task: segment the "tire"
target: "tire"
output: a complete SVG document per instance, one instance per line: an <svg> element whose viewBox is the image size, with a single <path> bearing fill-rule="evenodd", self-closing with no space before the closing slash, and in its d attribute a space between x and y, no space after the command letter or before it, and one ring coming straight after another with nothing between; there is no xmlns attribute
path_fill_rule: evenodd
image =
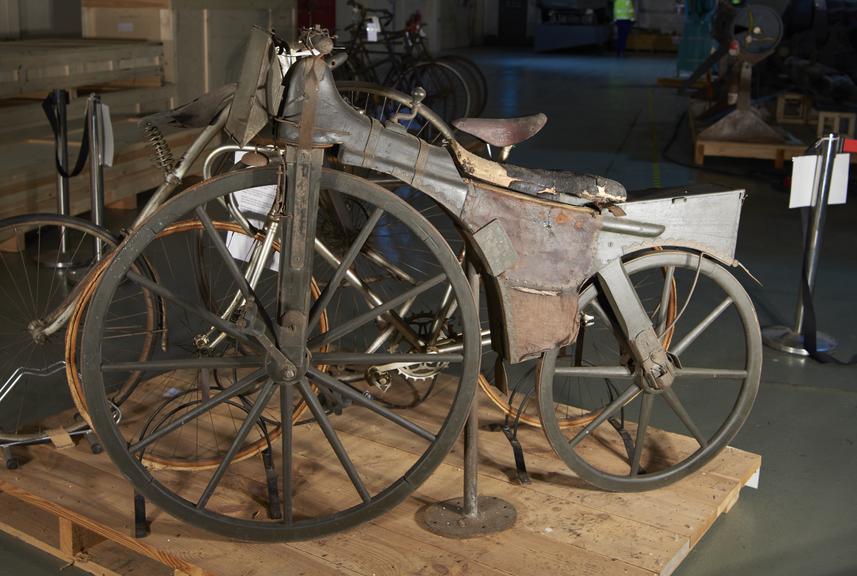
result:
<svg viewBox="0 0 857 576"><path fill-rule="evenodd" d="M644 383L639 369L629 359L627 339L619 327L618 316L599 281L591 281L581 293L580 304L586 326L574 346L544 354L539 366L539 406L544 431L555 451L579 477L607 491L640 491L662 487L683 478L714 458L735 436L749 415L759 386L762 352L759 325L751 300L737 280L723 266L697 253L667 249L628 260L622 264L645 310L668 352L673 355L676 376L671 385L660 391ZM556 407L565 405L600 411L597 417L586 426L563 430L558 424ZM666 322L660 313L668 286L672 285L679 311L672 322Z"/></svg>
<svg viewBox="0 0 857 576"><path fill-rule="evenodd" d="M470 116L475 117L480 116L484 110L487 104L487 80L478 65L468 58L456 55L442 55L437 60L451 65L458 71L467 82L473 101L470 111Z"/></svg>
<svg viewBox="0 0 857 576"><path fill-rule="evenodd" d="M105 270L86 313L81 352L85 398L95 427L109 456L140 492L159 507L189 523L231 538L259 540L292 540L323 536L375 518L406 498L441 463L462 429L474 392L479 359L478 330L472 294L456 258L437 231L418 212L390 192L349 174L323 170L321 188L335 191L370 209L365 214L368 243L359 249L343 284L330 256L341 262L353 242L330 230L320 210L313 271L321 286L330 286L327 308L330 331L310 330L307 346L313 356L308 374L294 384L272 383L255 339L240 338L242 314L218 325L231 336L223 341L223 347L204 354L187 346L201 330L213 324L204 305L187 302L183 295L199 299L199 290L161 273L157 290L169 306L185 309L185 333L172 335L170 349L144 363L116 363L101 354L106 327L101 320L110 312L119 286L140 280L128 270L141 255L160 250L159 233L192 215L202 218L221 210L217 198L242 190L277 187L277 167L236 171L201 183L168 202L130 236ZM206 401L163 422L156 431L145 426L158 406L138 404L136 414L125 414L118 425L110 416L104 374L138 369L153 376L160 388L175 396L181 369L233 371L237 374L219 388L211 388ZM373 294L388 302L395 297L431 302L449 287L457 302L455 343L463 349L456 354L409 344L394 314L375 315L366 307L364 295ZM247 410L237 412L218 429L226 443L217 470L210 472L148 469L140 454L162 444L194 447L193 422L237 398ZM272 443L273 470L254 457L239 461L232 458L269 412L289 415L296 394L308 402L312 416L294 426L286 424L281 443ZM385 389L370 377L371 367L392 362L410 366L445 363L443 379L414 409L400 401L418 395L404 378L393 377ZM409 271L411 282L390 272L373 258L377 251ZM390 241L398 226L406 229L421 251ZM392 328L394 335L374 357L365 347ZM182 265L181 250L167 251L174 267ZM402 250L421 255L420 260L402 261ZM267 506L270 517L258 513L259 505ZM267 494L258 479L268 477ZM234 294L233 284L218 293ZM275 508L284 520L272 519ZM184 386L199 388L198 379Z"/></svg>
<svg viewBox="0 0 857 576"><path fill-rule="evenodd" d="M411 94L415 88L420 87L426 91L426 96L423 102L447 123L451 123L456 119L472 115L475 103L466 79L462 73L449 63L437 61L430 61L416 64L410 68L398 79L394 88L407 94Z"/></svg>

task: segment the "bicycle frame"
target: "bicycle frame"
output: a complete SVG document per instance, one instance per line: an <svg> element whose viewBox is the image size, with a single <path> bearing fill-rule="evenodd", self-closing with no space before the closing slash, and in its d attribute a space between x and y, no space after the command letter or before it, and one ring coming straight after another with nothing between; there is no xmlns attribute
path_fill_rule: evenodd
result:
<svg viewBox="0 0 857 576"><path fill-rule="evenodd" d="M732 208L725 218L735 216L731 233L700 238L694 220L670 218L670 227L647 220L656 215L650 210L641 214L646 220L614 217L610 212L586 206L575 206L549 201L463 178L455 160L467 171L470 158L451 143L454 158L446 148L430 145L391 124L385 126L352 110L341 99L329 71L320 60L306 59L293 66L284 109L295 112L277 120L280 138L291 145L297 144L309 95L306 82L312 83L316 99L312 147L338 146L338 160L344 164L367 168L390 175L428 195L451 215L461 229L487 284L493 349L514 363L574 341L577 329L577 291L584 281L635 249L662 246L690 247L732 265L742 192L733 194L725 200ZM497 169L505 172L501 165L488 165ZM669 227L669 237L661 237Z"/></svg>

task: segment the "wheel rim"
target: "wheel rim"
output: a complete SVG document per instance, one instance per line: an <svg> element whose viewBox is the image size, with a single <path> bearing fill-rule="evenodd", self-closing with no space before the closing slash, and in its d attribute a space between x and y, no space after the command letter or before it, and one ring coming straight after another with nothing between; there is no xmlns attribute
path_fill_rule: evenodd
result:
<svg viewBox="0 0 857 576"><path fill-rule="evenodd" d="M369 499L360 500L357 485L329 453L333 444L328 444L325 453L313 447L314 457L307 461L307 445L295 444L295 470L309 478L326 471L326 483L335 480L350 491L329 490L321 497L314 482L296 484L294 521L288 524L245 515L249 510L232 511L224 508L220 492L231 498L244 493L234 490L235 478L248 477L228 472L220 478L231 478L229 485L217 484L213 498L199 507L176 487L175 472L148 471L128 450L126 436L106 416L106 397L101 383L102 361L98 347L98 317L110 295L123 280L129 265L148 245L147 236L165 226L171 215L184 214L196 206L229 191L273 184L276 180L276 169L260 169L238 172L210 180L171 201L130 237L106 271L87 312L84 328L82 355L86 399L95 425L109 454L142 494L169 512L187 521L216 532L236 538L274 540L314 537L343 529L378 515L400 501L431 473L451 447L463 424L473 391L478 364L478 339L474 329L475 313L468 286L454 257L437 232L402 201L379 188L349 175L325 171L322 177L323 188L347 190L347 194L378 208L414 227L415 236L425 239L427 248L437 259L444 272L444 278L456 293L463 322L463 352L454 361L458 371L449 401L439 395L433 396L446 411L424 441L414 433L406 442L412 462L384 464L397 469L391 478L379 463L391 450L376 455L374 468L365 464L374 454L364 454L366 441L354 443L377 425L381 431L390 420L384 415L373 420L363 413L379 414L383 412L376 401L359 394L349 398L355 404L342 408L342 417L357 413L361 415L360 424L343 431L333 413L325 417L313 411L316 425L295 427L289 438L298 444L300 434L322 434L323 420L335 419L337 434L346 439L347 451L363 475ZM345 363L344 355L326 357L334 367L328 374L310 371L310 380L322 388L329 386L332 377L341 383L339 367ZM310 349L326 338L341 346L344 338L332 332L345 325L332 322L330 333L319 339L317 333L310 341ZM253 390L256 399L290 397L263 384ZM430 424L407 413L413 429L428 430ZM298 513L298 497L304 493L317 497ZM314 399L318 410L318 396L298 390L306 400ZM452 354L437 357L453 361ZM380 446L385 437L381 436L375 439ZM229 466L241 466L245 463L230 462ZM344 346L333 350L344 353ZM203 487L197 481L195 491ZM316 353L319 363L324 358Z"/></svg>
<svg viewBox="0 0 857 576"><path fill-rule="evenodd" d="M653 322L662 332L666 325L658 323L657 307L668 278L662 270L670 270L672 281L678 283L677 299L681 303L669 346L682 363L669 393L655 394L642 390L634 378L583 377L559 367L574 365L573 360L555 350L544 355L539 367L539 400L545 433L557 453L581 478L604 489L622 491L646 490L666 485L687 475L711 460L736 434L748 415L757 391L761 369L761 336L752 303L740 284L722 266L697 254L667 250L628 260L624 266ZM571 394L569 385L608 388L607 400L601 400L601 408L620 424L606 420L597 426L561 431L552 406L563 394ZM618 361L615 329L611 326L600 339L596 336L581 345L585 355L600 343L604 358L613 358L618 369L628 365ZM593 282L581 293L581 310L597 310L599 287ZM581 364L603 375L608 361ZM658 432L657 427L700 438L696 440ZM643 443L639 442L637 421L645 421ZM606 349L606 332L613 340L614 348ZM721 378L714 380L712 370L717 370ZM692 296L689 305L684 305L687 294ZM700 398L710 405L704 411ZM722 331L729 332L725 338L717 336ZM699 269L698 285L692 287ZM659 278L647 285L646 278ZM704 328L694 336L694 328ZM713 378L706 383L702 376Z"/></svg>

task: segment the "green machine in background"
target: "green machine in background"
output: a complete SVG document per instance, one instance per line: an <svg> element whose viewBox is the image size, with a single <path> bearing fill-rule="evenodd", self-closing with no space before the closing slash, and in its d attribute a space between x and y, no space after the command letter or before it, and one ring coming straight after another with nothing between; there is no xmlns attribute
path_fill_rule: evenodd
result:
<svg viewBox="0 0 857 576"><path fill-rule="evenodd" d="M676 76L685 77L691 74L709 55L714 44L712 36L712 30L714 17L717 10L717 0L686 0L685 9L685 20L678 53Z"/></svg>

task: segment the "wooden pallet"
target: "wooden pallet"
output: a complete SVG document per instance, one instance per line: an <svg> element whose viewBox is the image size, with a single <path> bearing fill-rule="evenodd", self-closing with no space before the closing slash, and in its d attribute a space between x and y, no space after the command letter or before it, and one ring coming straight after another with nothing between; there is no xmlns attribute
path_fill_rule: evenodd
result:
<svg viewBox="0 0 857 576"><path fill-rule="evenodd" d="M516 526L507 532L469 540L449 540L420 529L414 517L425 504L461 495L462 450L460 444L415 495L381 518L339 535L304 542L265 545L227 541L188 526L149 506L152 534L142 539L131 538L131 488L104 455L92 455L84 445L60 451L45 446L31 447L20 469L0 472L1 530L95 574L253 575L342 574L484 574L499 575L539 573L642 576L672 574L717 518L736 504L741 488L759 476L761 456L730 448L700 472L665 489L642 494L612 494L593 489L576 478L552 452L538 429L525 429L520 432L532 483L523 487L514 482L514 458L502 432L491 432L491 424L501 422L494 409L483 405L479 484L482 494L501 497L513 503L519 513ZM384 454L384 460L404 457L408 442L385 433L341 430L340 435L363 433L361 446ZM684 436L662 433L675 445L693 441Z"/></svg>
<svg viewBox="0 0 857 576"><path fill-rule="evenodd" d="M776 169L783 169L785 161L805 153L807 145L802 143L797 144L781 143L757 143L734 141L719 141L696 138L694 144L694 163L702 166L706 157L724 157L772 160Z"/></svg>

